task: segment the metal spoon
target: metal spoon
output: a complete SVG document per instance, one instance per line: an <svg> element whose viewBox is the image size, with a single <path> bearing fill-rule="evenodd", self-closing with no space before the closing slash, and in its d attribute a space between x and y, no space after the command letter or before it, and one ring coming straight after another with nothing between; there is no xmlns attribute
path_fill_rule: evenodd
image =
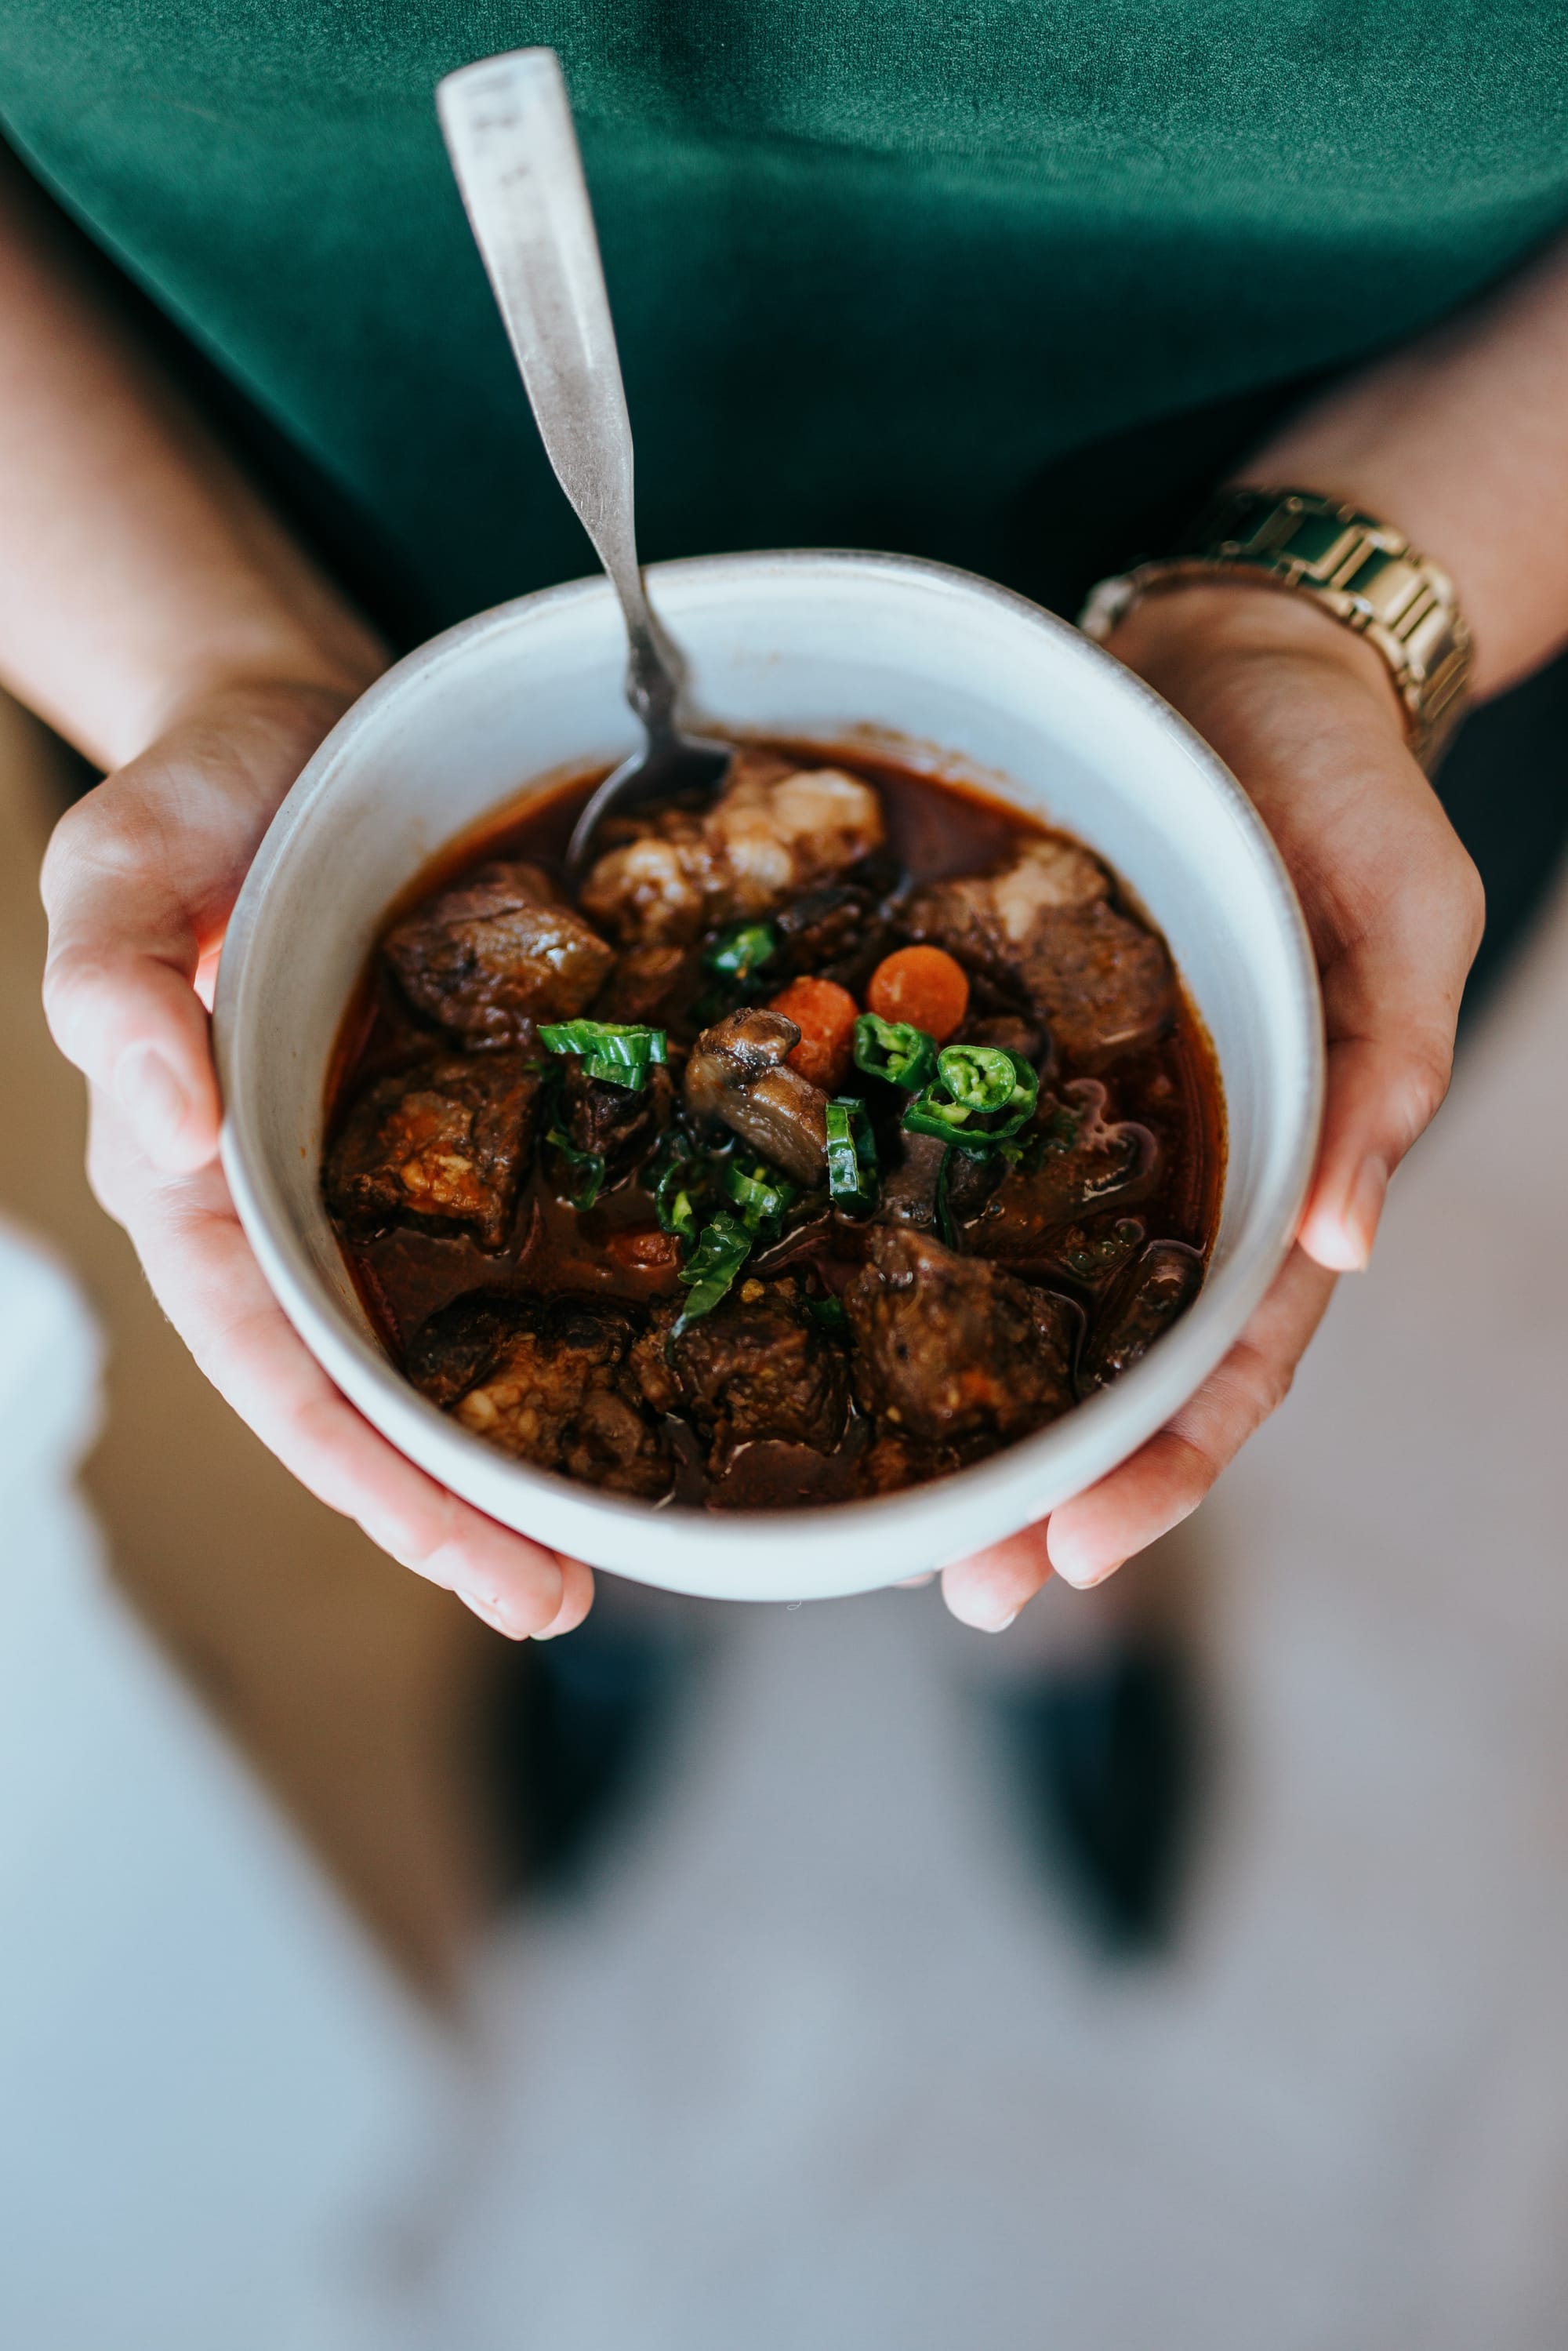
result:
<svg viewBox="0 0 1568 2351"><path fill-rule="evenodd" d="M577 822L566 857L570 873L581 872L595 829L610 811L694 789L716 790L734 754L731 746L683 734L674 722L680 687L679 663L648 604L634 543L632 444L627 407L589 196L559 61L553 50L536 47L476 63L446 77L436 89L437 106L448 152L548 455L619 597L630 644L626 695L645 732L645 747L619 766L594 792Z"/></svg>

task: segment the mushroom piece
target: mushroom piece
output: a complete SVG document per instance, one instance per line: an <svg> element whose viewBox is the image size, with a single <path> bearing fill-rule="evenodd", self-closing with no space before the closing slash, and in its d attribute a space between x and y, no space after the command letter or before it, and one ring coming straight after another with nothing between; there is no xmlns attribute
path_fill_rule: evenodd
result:
<svg viewBox="0 0 1568 2351"><path fill-rule="evenodd" d="M758 1008L742 1008L701 1033L687 1063L684 1088L686 1106L695 1116L719 1120L789 1176L809 1187L821 1181L826 1165L826 1093L788 1066L785 1060L800 1040L799 1026L782 1014Z"/></svg>

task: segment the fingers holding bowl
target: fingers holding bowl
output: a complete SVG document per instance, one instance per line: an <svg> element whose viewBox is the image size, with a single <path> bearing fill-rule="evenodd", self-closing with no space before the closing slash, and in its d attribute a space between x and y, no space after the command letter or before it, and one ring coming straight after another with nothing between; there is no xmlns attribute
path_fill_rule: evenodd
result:
<svg viewBox="0 0 1568 2351"><path fill-rule="evenodd" d="M1048 1520L1042 1520L945 1569L942 1578L943 1596L951 1614L970 1628L993 1635L1005 1632L1051 1576L1052 1569L1048 1548Z"/></svg>
<svg viewBox="0 0 1568 2351"><path fill-rule="evenodd" d="M64 1054L126 1113L141 1150L161 1168L189 1171L209 1162L216 1153L221 1109L210 1047L208 1016L193 987L203 946L190 909L160 865L160 827L151 817L140 827L122 793L116 810L113 786L105 783L59 821L46 858L42 887L51 923L43 994L50 1030Z"/></svg>
<svg viewBox="0 0 1568 2351"><path fill-rule="evenodd" d="M507 1637L552 1636L580 1624L592 1604L592 1576L587 1567L498 1524L422 1470L380 1434L340 1392L298 1336L273 1296L237 1220L222 1171L215 1164L182 1174L157 1169L138 1149L134 1133L120 1106L95 1090L91 1160L99 1196L131 1235L157 1298L208 1379L280 1462L325 1505L354 1520L381 1549L424 1578L451 1592Z"/></svg>
<svg viewBox="0 0 1568 2351"><path fill-rule="evenodd" d="M944 1597L958 1620L983 1631L1004 1632L1054 1573L1079 1589L1102 1583L1132 1556L1153 1544L1197 1508L1242 1446L1288 1395L1294 1372L1325 1311L1337 1278L1297 1248L1241 1337L1193 1397L1136 1453L1039 1523L948 1568L943 1577Z"/></svg>
<svg viewBox="0 0 1568 2351"><path fill-rule="evenodd" d="M1395 867L1396 877L1366 928L1355 924L1325 961L1322 977L1328 1050L1324 1120L1316 1171L1301 1228L1301 1244L1321 1265L1334 1270L1358 1270L1367 1264L1391 1176L1441 1107L1451 1075L1460 1001L1484 925L1484 898L1479 875L1433 802L1427 829L1438 837Z"/></svg>
<svg viewBox="0 0 1568 2351"><path fill-rule="evenodd" d="M89 792L57 823L46 857L41 883L51 928L43 996L50 1028L63 1053L123 1109L152 1165L176 1173L204 1166L216 1153L221 1110L201 977L210 973L234 903L267 826L303 764L346 706L344 694L317 686L256 685L215 695L176 718L161 739Z"/></svg>
<svg viewBox="0 0 1568 2351"><path fill-rule="evenodd" d="M1197 1508L1245 1443L1284 1400L1298 1364L1327 1307L1336 1278L1297 1248L1237 1343L1186 1404L1134 1456L1051 1514L1047 1543L1051 1565L1064 1580L1082 1588L1102 1582L1132 1555L1156 1541Z"/></svg>

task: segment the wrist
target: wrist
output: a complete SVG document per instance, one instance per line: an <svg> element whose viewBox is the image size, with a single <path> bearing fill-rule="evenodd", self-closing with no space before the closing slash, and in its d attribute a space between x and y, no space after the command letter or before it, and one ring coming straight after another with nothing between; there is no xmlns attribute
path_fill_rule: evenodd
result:
<svg viewBox="0 0 1568 2351"><path fill-rule="evenodd" d="M287 743L302 764L374 678L329 674L288 674L280 668L273 672L231 672L193 680L171 702L146 749L152 752L177 742L185 747L197 737L210 739L214 747L243 738Z"/></svg>
<svg viewBox="0 0 1568 2351"><path fill-rule="evenodd" d="M1316 671L1339 691L1350 689L1364 698L1370 713L1405 737L1405 714L1388 668L1375 648L1310 600L1243 578L1174 582L1143 597L1105 640L1108 649L1173 702L1181 703L1183 688L1195 671L1242 664L1280 665Z"/></svg>
<svg viewBox="0 0 1568 2351"><path fill-rule="evenodd" d="M171 775L183 776L220 799L237 786L244 799L255 784L274 804L281 793L276 779L293 780L359 696L348 680L235 674L194 682L182 699L170 705L155 735L110 772L116 781L123 775L140 795L149 776L157 790Z"/></svg>
<svg viewBox="0 0 1568 2351"><path fill-rule="evenodd" d="M293 714L306 726L321 716L324 733L390 664L391 653L371 632L345 614L346 626L317 635L261 630L206 647L161 674L140 710L127 713L127 736L116 765L191 722L204 720L223 709Z"/></svg>

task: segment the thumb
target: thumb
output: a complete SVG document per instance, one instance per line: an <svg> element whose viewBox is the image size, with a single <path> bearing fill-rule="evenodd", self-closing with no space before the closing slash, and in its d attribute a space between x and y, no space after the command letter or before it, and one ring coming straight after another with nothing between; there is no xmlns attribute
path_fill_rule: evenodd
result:
<svg viewBox="0 0 1568 2351"><path fill-rule="evenodd" d="M156 744L90 792L56 826L41 881L51 929L43 997L50 1028L64 1054L127 1113L141 1148L155 1166L169 1173L190 1173L216 1153L221 1114L206 1011L195 987L202 962L216 950L245 875L277 803L350 698L347 692L316 685L259 684L215 695L192 710Z"/></svg>
<svg viewBox="0 0 1568 2351"><path fill-rule="evenodd" d="M70 811L57 829L46 862L42 883L50 916L50 944L44 981L44 1004L50 1029L65 1055L124 1110L144 1153L161 1169L184 1173L206 1164L216 1153L221 1110L210 1048L208 1017L193 986L204 941L159 850L160 829L151 810L111 806L112 781Z"/></svg>
<svg viewBox="0 0 1568 2351"><path fill-rule="evenodd" d="M1456 841L1438 878L1427 875L1424 888L1393 888L1386 912L1375 931L1356 940L1332 959L1322 974L1328 1044L1324 1123L1316 1176L1300 1233L1302 1249L1322 1267L1334 1271L1358 1270L1368 1263L1390 1176L1442 1104L1450 1078L1458 1007L1484 916L1479 880Z"/></svg>

